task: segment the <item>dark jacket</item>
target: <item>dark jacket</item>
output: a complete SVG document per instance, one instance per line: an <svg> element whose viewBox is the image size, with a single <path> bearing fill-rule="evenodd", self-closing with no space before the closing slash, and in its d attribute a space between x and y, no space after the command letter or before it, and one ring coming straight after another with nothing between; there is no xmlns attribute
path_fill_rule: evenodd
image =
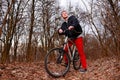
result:
<svg viewBox="0 0 120 80"><path fill-rule="evenodd" d="M75 28L72 30L70 30L65 33L65 35L66 35L70 38L77 38L79 34L80 35L82 33L82 29L79 23L79 22L75 16L71 16L68 18L68 22L63 22L61 28L64 32L65 31L67 30L69 26L73 26Z"/></svg>

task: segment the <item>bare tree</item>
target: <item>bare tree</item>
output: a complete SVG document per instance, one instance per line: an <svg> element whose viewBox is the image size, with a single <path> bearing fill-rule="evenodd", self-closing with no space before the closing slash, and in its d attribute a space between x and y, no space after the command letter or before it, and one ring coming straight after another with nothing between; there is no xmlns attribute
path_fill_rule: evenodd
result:
<svg viewBox="0 0 120 80"><path fill-rule="evenodd" d="M8 63L9 59L9 52L12 42L12 40L13 36L12 36L14 32L15 27L16 26L11 23L15 23L12 21L14 21L13 16L14 18L13 13L14 15L14 1L12 0L10 6L8 1L8 8L7 12L3 21L3 24L1 28L3 28L3 27L6 23L6 19L8 14L12 14L13 15L9 15L8 20L9 21L6 27L7 29L6 35L5 39L6 37L4 45L4 49L2 53L2 61L3 63L7 61ZM13 7L12 11L11 9ZM10 11L10 10L11 10L11 11Z"/></svg>
<svg viewBox="0 0 120 80"><path fill-rule="evenodd" d="M30 25L29 38L27 49L27 61L31 61L32 60L31 56L32 58L31 47L32 49L31 44L32 36L33 32L34 22L34 15L35 9L34 11L35 7L35 0L32 0L31 15L31 20Z"/></svg>
<svg viewBox="0 0 120 80"><path fill-rule="evenodd" d="M2 53L2 61L3 63L7 61L8 62L11 60L9 59L11 55L16 55L13 57L17 58L16 57L17 52L16 54L18 42L19 37L15 39L15 36L16 38L18 34L21 35L18 33L20 29L19 30L20 26L18 28L17 26L21 19L20 13L24 10L23 9L21 6L22 0L21 0L16 2L12 3L14 2L8 2L10 1L4 3L8 3L8 9L5 15L5 18L3 18L3 23L1 29L3 28L3 34L2 32L3 36L2 36L4 43L4 48L2 49L4 49ZM15 42L14 47L14 54L13 52L12 54L9 52L11 48L12 50L13 48L11 47L13 43L12 42L14 41ZM13 39L14 37L14 40Z"/></svg>
<svg viewBox="0 0 120 80"><path fill-rule="evenodd" d="M9 6L8 4L8 8L4 18L2 22L2 26L0 28L0 37L2 33L2 29L6 23L6 20L9 13L11 9L13 4L14 4L15 1L13 0L11 0L11 4ZM7 3L9 4L9 2Z"/></svg>
<svg viewBox="0 0 120 80"><path fill-rule="evenodd" d="M93 26L91 26L91 28L97 39L98 39L103 51L105 52L101 52L104 54L102 55L109 56L110 54L112 55L116 55L117 52L118 54L120 49L119 42L120 44L119 39L119 29L118 29L120 25L119 11L119 7L118 3L119 1L117 0L113 2L112 0L104 1L99 1L99 0L95 2L96 1L92 0L91 5L91 16L89 22L90 20L90 24L91 22ZM101 13L98 13L99 12Z"/></svg>

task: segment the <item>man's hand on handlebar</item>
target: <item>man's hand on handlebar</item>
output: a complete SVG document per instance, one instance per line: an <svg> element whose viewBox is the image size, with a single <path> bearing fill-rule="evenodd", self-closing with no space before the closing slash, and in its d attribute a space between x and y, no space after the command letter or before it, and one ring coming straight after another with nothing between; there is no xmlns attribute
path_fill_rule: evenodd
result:
<svg viewBox="0 0 120 80"><path fill-rule="evenodd" d="M68 29L67 28L64 32L61 28L59 30L58 28L58 33L61 35L65 34L67 36L71 35L71 31L74 30L74 26L69 26Z"/></svg>
<svg viewBox="0 0 120 80"><path fill-rule="evenodd" d="M70 26L69 25L68 30L73 30L74 28L74 26Z"/></svg>
<svg viewBox="0 0 120 80"><path fill-rule="evenodd" d="M59 33L63 33L63 30L61 29L59 29Z"/></svg>

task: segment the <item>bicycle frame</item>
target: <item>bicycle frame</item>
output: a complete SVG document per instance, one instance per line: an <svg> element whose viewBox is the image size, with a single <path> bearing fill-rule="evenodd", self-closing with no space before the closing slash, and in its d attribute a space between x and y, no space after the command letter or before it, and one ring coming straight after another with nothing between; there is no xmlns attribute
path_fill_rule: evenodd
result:
<svg viewBox="0 0 120 80"><path fill-rule="evenodd" d="M71 62L73 62L73 66L75 70L78 70L80 68L81 64L79 60L80 59L79 56L76 51L77 50L75 44L72 40L67 37L65 37L64 44L62 48L60 47L58 48L54 48L50 50L47 54L45 58L45 68L48 74L52 76L58 78L56 77L65 76L68 71L69 71ZM64 58L64 53L66 57L67 60L68 58L68 62L66 66L66 60L62 59ZM72 42L73 45L71 47L68 45L69 41ZM67 47L68 51L68 53L65 53L65 47ZM53 58L50 57L54 56L53 57Z"/></svg>
<svg viewBox="0 0 120 80"><path fill-rule="evenodd" d="M73 61L73 59L76 49L75 43L70 39L66 36L64 42L65 42L63 46L64 51L65 49L66 44L67 45L68 51L68 55L70 56L70 60ZM68 45L68 41L72 42L73 45L71 47Z"/></svg>

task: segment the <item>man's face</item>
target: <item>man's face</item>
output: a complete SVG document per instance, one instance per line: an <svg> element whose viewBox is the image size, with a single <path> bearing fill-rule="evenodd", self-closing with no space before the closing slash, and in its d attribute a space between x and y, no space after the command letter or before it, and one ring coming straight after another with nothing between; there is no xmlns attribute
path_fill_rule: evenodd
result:
<svg viewBox="0 0 120 80"><path fill-rule="evenodd" d="M63 11L61 15L62 15L63 19L67 19L68 17L68 15L66 11Z"/></svg>

